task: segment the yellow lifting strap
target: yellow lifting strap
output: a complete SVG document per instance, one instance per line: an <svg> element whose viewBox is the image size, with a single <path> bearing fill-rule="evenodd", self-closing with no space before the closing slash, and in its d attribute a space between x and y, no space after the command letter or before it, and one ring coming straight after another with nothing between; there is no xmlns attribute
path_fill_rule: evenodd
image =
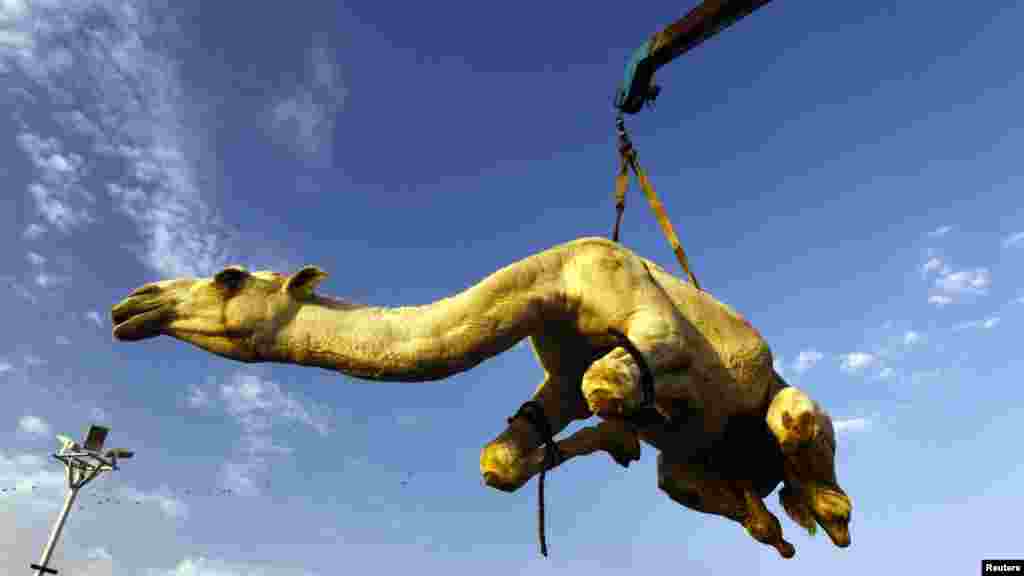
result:
<svg viewBox="0 0 1024 576"><path fill-rule="evenodd" d="M617 214L612 239L618 243L621 220L625 206L625 196L629 183L629 169L634 172L664 234L683 269L690 281L697 290L702 290L696 277L690 268L687 257L662 203L656 194L648 178L639 163L637 153L625 129L624 123L620 117L617 122L619 142L620 165L615 185L616 210Z"/></svg>

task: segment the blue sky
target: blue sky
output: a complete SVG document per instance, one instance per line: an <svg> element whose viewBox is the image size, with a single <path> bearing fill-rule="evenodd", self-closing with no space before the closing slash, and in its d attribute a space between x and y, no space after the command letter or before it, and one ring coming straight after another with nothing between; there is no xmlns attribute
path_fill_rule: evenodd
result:
<svg viewBox="0 0 1024 576"><path fill-rule="evenodd" d="M249 4L107 0L5 0L0 3L0 295L0 383L7 396L0 406L0 484L0 560L11 574L37 559L62 496L63 471L50 459L56 431L79 435L91 421L112 426L110 441L139 451L118 473L96 482L69 521L53 565L79 574L230 575L333 574L344 568L467 574L617 574L658 568L689 573L858 574L906 569L967 574L985 557L1021 556L1016 519L1024 470L1018 458L1024 309L1024 207L1019 152L1024 146L1019 110L1024 80L1016 61L1024 6L996 1L975 4L777 1L659 74L664 91L657 107L630 122L635 142L705 288L746 315L770 341L784 375L824 404L840 426L838 473L855 504L852 547L844 551L781 520L798 556L786 562L730 522L682 508L657 491L653 449L627 471L596 455L552 472L548 486L550 560L536 554L534 484L511 496L481 486L477 455L542 378L528 349L521 346L449 381L419 384L366 383L310 368L232 363L167 339L120 345L110 338L109 307L139 285L161 278L209 273L227 262L286 272L311 262L332 273L321 291L380 306L424 303L462 289L501 266L562 241L610 232L615 161L611 99L628 53L655 30L683 14L693 2L584 7L549 3L404 3L363 1ZM675 271L676 264L640 194L631 190L622 238L629 247Z"/></svg>

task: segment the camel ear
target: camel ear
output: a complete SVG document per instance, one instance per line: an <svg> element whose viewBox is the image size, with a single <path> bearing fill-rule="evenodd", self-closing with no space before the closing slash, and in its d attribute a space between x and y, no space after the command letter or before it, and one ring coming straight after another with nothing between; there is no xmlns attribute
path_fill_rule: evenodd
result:
<svg viewBox="0 0 1024 576"><path fill-rule="evenodd" d="M289 278L286 283L284 289L296 298L303 298L311 296L315 287L324 279L329 275L317 266L305 266Z"/></svg>
<svg viewBox="0 0 1024 576"><path fill-rule="evenodd" d="M249 274L247 270L241 266L236 265L226 267L215 275L213 279L216 284L228 289L233 290L238 288Z"/></svg>

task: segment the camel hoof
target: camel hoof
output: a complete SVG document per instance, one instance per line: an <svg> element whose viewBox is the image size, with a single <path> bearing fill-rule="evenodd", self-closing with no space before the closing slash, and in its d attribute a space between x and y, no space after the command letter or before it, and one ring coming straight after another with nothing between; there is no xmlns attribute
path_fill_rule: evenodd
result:
<svg viewBox="0 0 1024 576"><path fill-rule="evenodd" d="M782 558L787 559L792 559L795 555L795 547L791 544L783 540L777 547L777 549L782 557Z"/></svg>

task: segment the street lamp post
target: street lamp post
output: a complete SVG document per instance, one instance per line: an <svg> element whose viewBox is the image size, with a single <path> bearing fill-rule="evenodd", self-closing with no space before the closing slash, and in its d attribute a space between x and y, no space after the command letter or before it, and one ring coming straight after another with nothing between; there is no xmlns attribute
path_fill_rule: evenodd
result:
<svg viewBox="0 0 1024 576"><path fill-rule="evenodd" d="M94 425L89 428L85 441L80 445L65 435L58 435L57 439L62 443L62 448L52 456L64 464L66 471L68 490L61 512L53 528L38 564L30 564L36 575L57 574L57 570L47 566L54 548L63 529L66 519L81 488L93 480L101 473L118 469L117 460L131 458L134 452L123 449L112 449L102 454L102 446L109 431L106 427Z"/></svg>

